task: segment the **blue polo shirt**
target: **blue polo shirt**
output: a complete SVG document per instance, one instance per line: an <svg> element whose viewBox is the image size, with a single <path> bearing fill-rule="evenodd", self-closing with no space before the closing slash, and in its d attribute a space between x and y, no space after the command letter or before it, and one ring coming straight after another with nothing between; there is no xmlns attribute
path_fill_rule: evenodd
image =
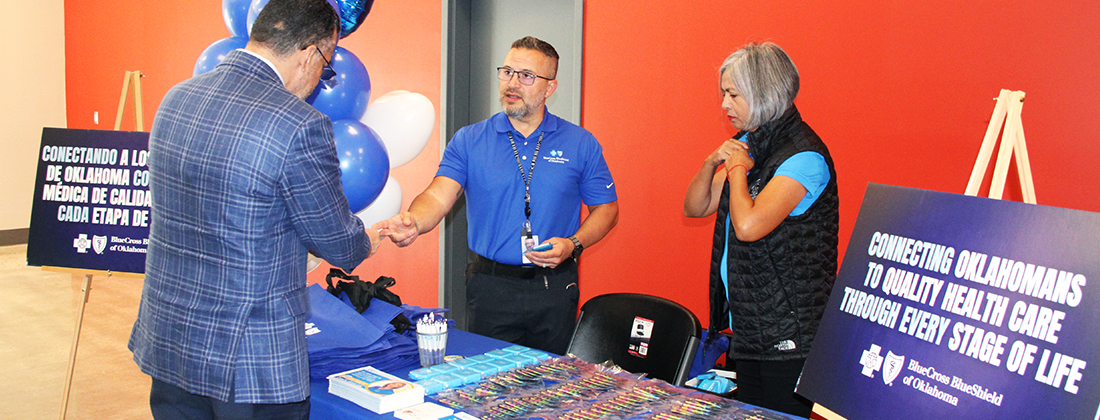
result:
<svg viewBox="0 0 1100 420"><path fill-rule="evenodd" d="M542 138L531 181L531 221L533 233L538 236L540 242L552 237L568 237L578 230L581 220L581 206L606 204L617 200L615 185L602 153L602 148L591 132L547 112L541 124L528 138L514 129L504 113L498 113L486 120L460 129L446 148L436 176L443 176L458 182L464 189L467 203L468 239L470 249L480 255L502 263L517 265L522 264L521 232L525 220L524 209L525 185L507 133L511 131L525 174L529 174L540 134Z"/></svg>

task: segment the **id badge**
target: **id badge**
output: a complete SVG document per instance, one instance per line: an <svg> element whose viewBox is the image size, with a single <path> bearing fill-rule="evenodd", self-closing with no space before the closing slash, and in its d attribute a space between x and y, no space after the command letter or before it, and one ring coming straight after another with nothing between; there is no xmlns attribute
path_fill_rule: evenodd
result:
<svg viewBox="0 0 1100 420"><path fill-rule="evenodd" d="M527 258L525 254L532 251L534 247L539 244L539 239L538 235L529 235L525 234L520 237L521 243L520 241L521 246L522 262L525 264L531 264L531 261Z"/></svg>

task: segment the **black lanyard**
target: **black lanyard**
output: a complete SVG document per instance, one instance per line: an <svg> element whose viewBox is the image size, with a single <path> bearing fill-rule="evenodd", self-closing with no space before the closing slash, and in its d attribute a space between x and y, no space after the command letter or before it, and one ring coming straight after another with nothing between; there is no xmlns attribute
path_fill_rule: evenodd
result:
<svg viewBox="0 0 1100 420"><path fill-rule="evenodd" d="M531 180L533 177L533 172L543 137L545 132L541 131L532 160L531 167L527 175L524 174L524 170L511 131L507 131L508 136L513 150L520 173L525 185L525 227L527 232L531 232L530 220L531 208L530 204L531 200L530 191Z"/></svg>

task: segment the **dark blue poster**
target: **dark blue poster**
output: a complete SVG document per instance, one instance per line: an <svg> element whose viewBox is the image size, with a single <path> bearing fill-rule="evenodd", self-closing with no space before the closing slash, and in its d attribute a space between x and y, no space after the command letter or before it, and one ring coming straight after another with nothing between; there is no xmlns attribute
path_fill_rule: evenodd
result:
<svg viewBox="0 0 1100 420"><path fill-rule="evenodd" d="M1031 204L872 184L867 190L844 260L797 392L848 419L1097 419L1100 393L1100 286L1088 280L1100 278L1100 214Z"/></svg>
<svg viewBox="0 0 1100 420"><path fill-rule="evenodd" d="M44 128L37 170L27 252L28 265L136 273L143 273L147 246L150 202L146 161L148 142L148 132L132 132Z"/></svg>

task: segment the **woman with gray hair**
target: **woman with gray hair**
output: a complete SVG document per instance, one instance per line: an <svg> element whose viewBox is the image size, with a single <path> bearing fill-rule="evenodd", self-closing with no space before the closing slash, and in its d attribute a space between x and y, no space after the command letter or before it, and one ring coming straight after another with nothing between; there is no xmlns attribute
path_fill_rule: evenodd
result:
<svg viewBox="0 0 1100 420"><path fill-rule="evenodd" d="M809 418L812 403L793 393L836 277L839 214L835 168L827 147L801 117L793 102L799 90L799 73L787 54L774 43L748 44L727 57L720 70L721 104L737 134L719 145L705 160L687 188L683 209L687 217L705 217L717 213L710 275L710 336L729 327L733 335L727 357L734 365L738 376L737 398L747 403Z"/></svg>

